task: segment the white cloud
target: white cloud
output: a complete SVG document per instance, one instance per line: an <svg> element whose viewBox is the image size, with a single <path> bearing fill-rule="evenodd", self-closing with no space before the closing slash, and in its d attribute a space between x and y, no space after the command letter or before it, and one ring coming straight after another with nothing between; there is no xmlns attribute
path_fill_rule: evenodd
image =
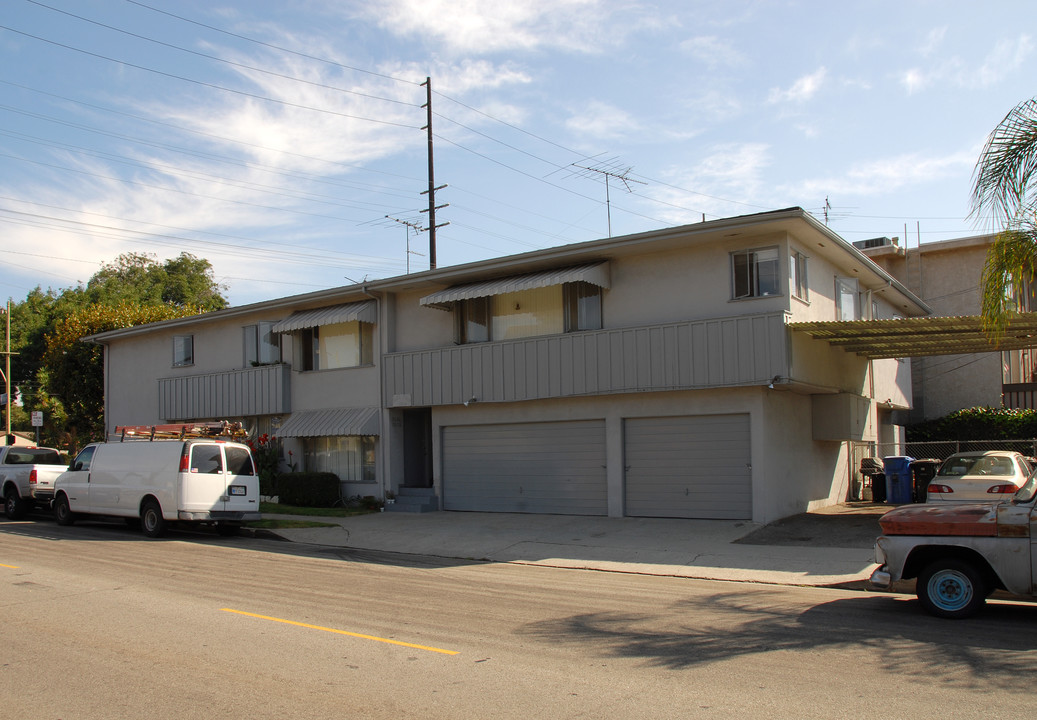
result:
<svg viewBox="0 0 1037 720"><path fill-rule="evenodd" d="M668 223L679 224L698 221L703 213L711 217L722 217L767 209L760 203L762 197L769 195L770 189L764 179L765 170L771 165L770 147L762 143L728 143L712 147L707 155L694 166L677 168L665 173L668 181L673 187L654 187L653 191L657 199L672 206L660 214Z"/></svg>
<svg viewBox="0 0 1037 720"><path fill-rule="evenodd" d="M768 96L768 103L775 104L785 102L803 102L812 98L820 89L824 83L827 72L824 66L813 73L797 79L789 89L783 90L773 87Z"/></svg>
<svg viewBox="0 0 1037 720"><path fill-rule="evenodd" d="M1014 39L998 41L979 64L954 56L946 58L927 68L912 68L900 73L900 82L910 95L937 85L949 85L953 87L972 89L987 88L1002 82L1005 78L1019 70L1033 53L1034 45L1031 36L1024 34Z"/></svg>
<svg viewBox="0 0 1037 720"><path fill-rule="evenodd" d="M711 68L721 66L733 68L745 66L748 62L747 58L728 42L714 36L701 36L686 40L680 44L680 48L706 64Z"/></svg>
<svg viewBox="0 0 1037 720"><path fill-rule="evenodd" d="M932 30L927 34L925 39L917 51L923 56L928 57L935 53L943 43L945 37L947 32L947 26L941 26Z"/></svg>
<svg viewBox="0 0 1037 720"><path fill-rule="evenodd" d="M628 33L637 29L661 26L665 21L653 13L643 12L635 5L610 3L605 0L523 0L519 2L499 2L484 0L386 0L379 2L365 3L359 11L387 32L410 38L421 38L439 50L456 53L484 53L551 48L587 53L603 52L623 40Z"/></svg>
<svg viewBox="0 0 1037 720"><path fill-rule="evenodd" d="M971 149L943 156L928 156L912 153L880 159L852 166L841 175L805 180L785 187L785 193L792 197L818 197L824 195L856 196L885 194L913 186L932 183L970 171L975 162L976 152Z"/></svg>
<svg viewBox="0 0 1037 720"><path fill-rule="evenodd" d="M593 101L566 120L565 125L573 134L579 136L583 140L605 140L621 138L639 129L640 125L631 115L616 107L600 101Z"/></svg>

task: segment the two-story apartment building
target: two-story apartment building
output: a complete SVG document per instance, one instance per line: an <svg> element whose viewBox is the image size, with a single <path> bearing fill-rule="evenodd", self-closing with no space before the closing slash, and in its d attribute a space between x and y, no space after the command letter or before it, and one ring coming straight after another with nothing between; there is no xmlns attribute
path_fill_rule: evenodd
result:
<svg viewBox="0 0 1037 720"><path fill-rule="evenodd" d="M346 496L424 491L443 510L741 519L763 522L844 499L852 472L849 442L896 440L890 413L910 405L909 365L896 359L869 360L788 328L794 322L922 316L928 307L862 253L802 210L795 208L559 247L264 302L197 316L107 332L89 338L105 346L107 426L231 418L281 439L287 464L338 473Z"/></svg>

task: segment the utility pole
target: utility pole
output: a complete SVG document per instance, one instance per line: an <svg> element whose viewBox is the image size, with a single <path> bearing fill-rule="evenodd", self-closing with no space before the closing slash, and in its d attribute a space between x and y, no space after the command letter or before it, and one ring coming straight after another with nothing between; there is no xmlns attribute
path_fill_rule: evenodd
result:
<svg viewBox="0 0 1037 720"><path fill-rule="evenodd" d="M427 125L422 129L427 130L428 190L421 192L429 196L429 208L420 212L428 212L429 218L428 226L429 238L429 255L430 269L435 269L437 265L436 256L436 228L450 224L446 223L437 226L435 218L435 211L448 206L444 205L436 206L435 201L435 192L447 186L445 185L436 188L434 174L432 115L432 99L431 78L427 77L425 82L420 85L426 86L427 94L426 104L422 106L427 109Z"/></svg>
<svg viewBox="0 0 1037 720"><path fill-rule="evenodd" d="M5 357L5 369L1 375L5 385L6 427L4 440L5 444L10 444L11 428L11 412L12 408L11 387L11 355L15 353L10 352L11 340L10 326L11 310L11 302L9 298L6 307L5 318L6 316L5 349L3 353Z"/></svg>

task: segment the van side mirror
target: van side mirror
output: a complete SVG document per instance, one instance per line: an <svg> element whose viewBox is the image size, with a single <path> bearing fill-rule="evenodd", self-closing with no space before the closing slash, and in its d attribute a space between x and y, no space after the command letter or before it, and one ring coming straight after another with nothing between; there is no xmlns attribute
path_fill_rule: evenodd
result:
<svg viewBox="0 0 1037 720"><path fill-rule="evenodd" d="M74 471L78 471L82 469L82 463L80 462L74 462L69 466L69 470Z"/></svg>

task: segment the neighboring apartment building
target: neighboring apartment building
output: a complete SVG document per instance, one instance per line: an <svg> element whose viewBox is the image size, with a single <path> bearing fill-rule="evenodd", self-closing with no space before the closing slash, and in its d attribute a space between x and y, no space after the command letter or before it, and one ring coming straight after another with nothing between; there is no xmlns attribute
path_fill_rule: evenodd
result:
<svg viewBox="0 0 1037 720"><path fill-rule="evenodd" d="M895 442L899 436L891 412L909 408L910 378L905 361L866 359L789 329L789 322L923 316L929 309L893 277L803 210L794 208L555 248L279 299L197 316L107 332L89 338L105 346L106 426L240 418L256 431L276 435L298 469L330 470L340 475L344 496L425 493L436 507L449 510L732 519L766 522L845 499L854 469L850 442Z"/></svg>
<svg viewBox="0 0 1037 720"><path fill-rule="evenodd" d="M938 418L960 409L974 407L1001 407L1004 398L1008 407L1024 406L1033 407L1033 402L1013 402L1021 396L1031 397L1033 390L1024 388L1035 379L1035 358L1032 349L912 358L913 408L907 416L908 423ZM932 315L944 317L975 316L981 313L980 281L988 250L996 235L988 234L952 240L927 243L911 248L903 247L897 238L879 238L855 243L865 254L902 283L932 308Z"/></svg>

